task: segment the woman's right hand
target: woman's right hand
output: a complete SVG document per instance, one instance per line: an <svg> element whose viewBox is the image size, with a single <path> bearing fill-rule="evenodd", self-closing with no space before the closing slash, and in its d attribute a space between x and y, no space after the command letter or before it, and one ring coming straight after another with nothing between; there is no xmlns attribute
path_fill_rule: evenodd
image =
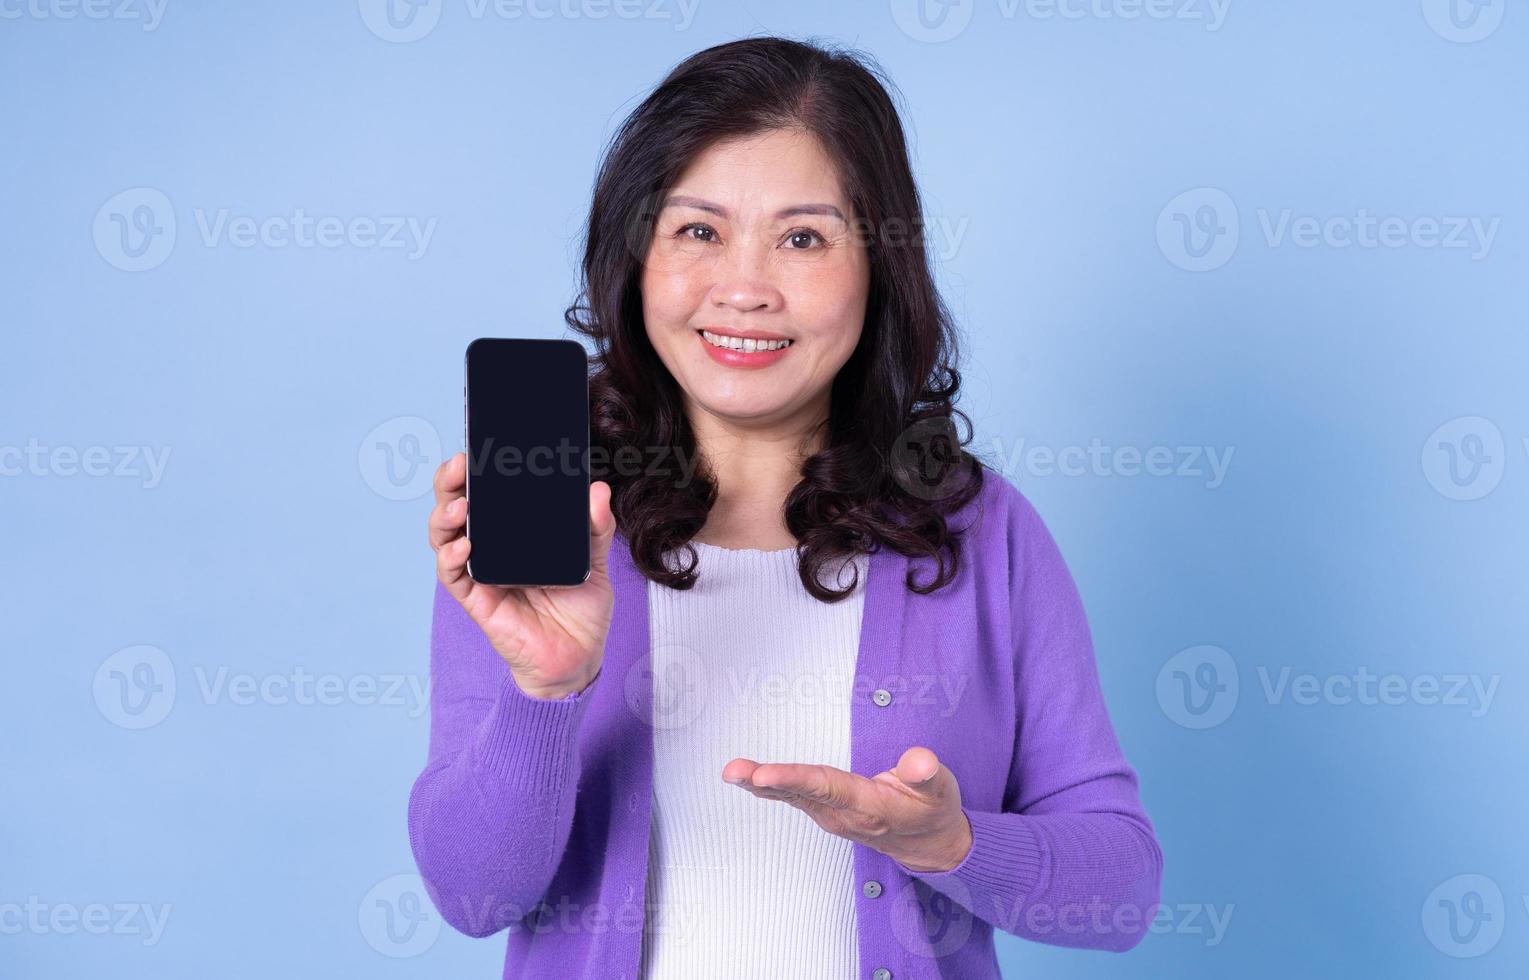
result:
<svg viewBox="0 0 1529 980"><path fill-rule="evenodd" d="M599 674L613 613L614 597L608 574L608 558L616 523L610 508L610 485L600 480L590 485L591 569L588 579L578 586L565 588L520 588L485 585L472 580L465 569L471 546L465 535L467 504L465 495L466 453L458 453L440 465L434 479L436 504L429 517L429 539L437 557L438 578L479 627L509 667L520 690L536 698L559 698L583 690Z"/></svg>

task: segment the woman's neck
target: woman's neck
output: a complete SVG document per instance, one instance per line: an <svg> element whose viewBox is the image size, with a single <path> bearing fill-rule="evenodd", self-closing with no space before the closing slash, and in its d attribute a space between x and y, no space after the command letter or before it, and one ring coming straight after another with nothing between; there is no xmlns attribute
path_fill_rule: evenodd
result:
<svg viewBox="0 0 1529 980"><path fill-rule="evenodd" d="M737 426L701 411L693 424L699 451L717 485L717 498L697 539L721 547L772 550L794 547L797 542L784 524L784 503L791 490L801 481L801 464L821 447L822 430L809 421L755 428Z"/></svg>

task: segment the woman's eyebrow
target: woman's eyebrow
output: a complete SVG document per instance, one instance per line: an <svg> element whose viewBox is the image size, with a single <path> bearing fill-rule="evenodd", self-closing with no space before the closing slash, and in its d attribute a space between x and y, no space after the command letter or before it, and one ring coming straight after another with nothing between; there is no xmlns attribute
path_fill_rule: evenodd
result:
<svg viewBox="0 0 1529 980"><path fill-rule="evenodd" d="M836 217L841 221L845 221L843 214L835 205L824 203L810 203L790 206L781 210L773 217L777 220L798 215L822 215ZM731 218L727 209L715 203L687 195L669 195L663 203L663 207L680 206L693 208L715 214L724 218Z"/></svg>

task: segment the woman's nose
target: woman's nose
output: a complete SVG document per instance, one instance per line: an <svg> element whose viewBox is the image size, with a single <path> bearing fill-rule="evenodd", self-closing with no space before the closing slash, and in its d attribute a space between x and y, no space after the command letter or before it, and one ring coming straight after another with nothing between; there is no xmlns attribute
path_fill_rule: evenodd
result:
<svg viewBox="0 0 1529 980"><path fill-rule="evenodd" d="M764 250L746 246L731 250L715 268L718 277L712 287L711 299L714 306L741 312L774 312L783 306L783 295L775 281Z"/></svg>

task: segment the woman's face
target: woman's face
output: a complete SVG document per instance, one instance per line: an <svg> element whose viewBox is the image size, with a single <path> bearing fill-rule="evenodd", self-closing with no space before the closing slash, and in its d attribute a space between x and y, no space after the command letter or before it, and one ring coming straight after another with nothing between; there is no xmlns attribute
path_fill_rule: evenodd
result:
<svg viewBox="0 0 1529 980"><path fill-rule="evenodd" d="M692 162L660 204L640 283L648 339L683 391L688 411L703 410L725 423L755 427L781 423L818 421L826 411L830 384L856 348L863 326L869 286L869 259L832 161L816 138L802 131L777 130L714 145ZM718 348L702 333L790 342L784 349L768 351L762 343L745 343L742 351Z"/></svg>

